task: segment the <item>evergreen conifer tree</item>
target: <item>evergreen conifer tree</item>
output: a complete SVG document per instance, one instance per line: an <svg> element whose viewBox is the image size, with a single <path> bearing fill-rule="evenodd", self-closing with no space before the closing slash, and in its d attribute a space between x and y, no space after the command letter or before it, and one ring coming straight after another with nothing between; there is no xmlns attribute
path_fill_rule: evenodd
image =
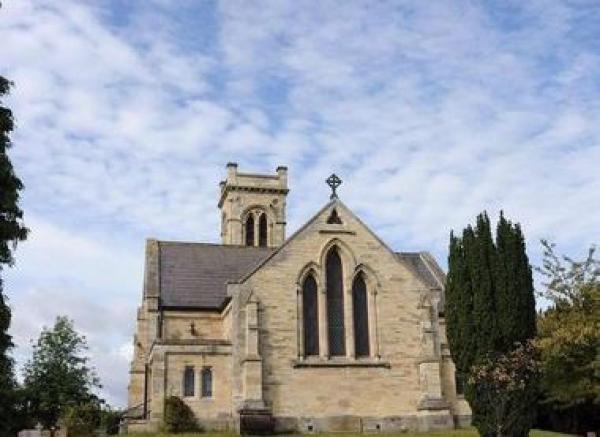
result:
<svg viewBox="0 0 600 437"><path fill-rule="evenodd" d="M16 176L7 153L11 145L9 134L13 129L14 125L11 110L3 105L1 98L8 93L11 83L0 75L0 435L9 435L14 424L14 395L15 383L13 369L13 362L9 354L13 345L8 330L10 325L11 313L3 292L1 274L4 265L12 265L14 260L12 252L17 242L25 239L27 235L27 229L23 226L22 219L23 214L18 205L19 192L23 187L22 183Z"/></svg>
<svg viewBox="0 0 600 437"><path fill-rule="evenodd" d="M522 343L535 336L535 303L531 269L525 250L525 240L519 225L514 225L501 214L498 224L495 243L491 231L490 220L485 212L478 216L474 228L470 225L465 228L460 239L451 232L446 291L446 308L445 312L447 336L457 375L457 379L464 384L473 366L480 364L486 359L511 351L518 341ZM493 406L483 403L474 388L467 386L465 394L472 408L474 425L483 424L487 415L493 412ZM532 385L531 390L526 391L514 399L515 405L535 405L535 389ZM514 435L522 435L528 430L532 422L532 415L526 415L514 425ZM531 408L527 411L536 411Z"/></svg>
<svg viewBox="0 0 600 437"><path fill-rule="evenodd" d="M476 338L474 334L472 320L473 296L468 268L466 262L464 247L464 239L457 238L451 232L449 255L449 267L446 284L446 303L445 312L449 345L452 352L456 370L456 379L461 388L465 386L468 370L473 363L476 343Z"/></svg>
<svg viewBox="0 0 600 437"><path fill-rule="evenodd" d="M466 250L469 268L472 274L473 311L472 315L473 323L473 330L477 340L476 344L475 361L494 350L494 346L498 335L497 318L495 298L495 284L494 271L496 260L496 255L488 215L484 212L478 216L473 237L466 238L469 243Z"/></svg>
<svg viewBox="0 0 600 437"><path fill-rule="evenodd" d="M525 241L519 225L514 225L501 213L496 232L496 246L498 257L496 268L496 297L497 301L499 334L496 346L496 350L500 352L507 352L513 348L515 342L523 342L535 336L535 301L531 268L525 250Z"/></svg>

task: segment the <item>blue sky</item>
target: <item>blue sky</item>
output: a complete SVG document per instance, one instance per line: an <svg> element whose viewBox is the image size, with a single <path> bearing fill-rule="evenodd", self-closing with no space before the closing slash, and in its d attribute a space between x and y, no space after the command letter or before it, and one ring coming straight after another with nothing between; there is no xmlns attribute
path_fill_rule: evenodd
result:
<svg viewBox="0 0 600 437"><path fill-rule="evenodd" d="M32 235L17 251L17 266L6 274L6 288L14 314L15 357L21 365L30 353L29 341L58 314L68 314L88 337L92 357L104 384L103 394L114 405L124 405L135 311L141 296L144 240L149 237L198 241L218 241L217 189L227 161L238 161L241 171L273 172L278 164L289 166L288 235L296 229L329 199L324 180L334 170L344 179L339 196L396 250L430 250L444 266L449 230L462 228L486 208L495 219L500 209L524 226L531 260L539 263L540 237L557 241L561 250L577 257L600 238L600 4L597 0L476 2L244 1L83 1L7 0L0 11L0 73L17 84L7 102L14 111L17 124L11 157L26 186L22 203Z"/></svg>

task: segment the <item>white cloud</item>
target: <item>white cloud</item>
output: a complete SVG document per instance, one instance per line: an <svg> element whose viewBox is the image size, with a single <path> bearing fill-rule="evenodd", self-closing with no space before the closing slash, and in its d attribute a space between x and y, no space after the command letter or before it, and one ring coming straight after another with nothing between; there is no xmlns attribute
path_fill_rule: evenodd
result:
<svg viewBox="0 0 600 437"><path fill-rule="evenodd" d="M86 336L90 347L89 353L93 364L98 370L105 387L101 393L113 404L122 404L126 392L127 382L128 357L125 345L132 341L136 310L141 292L143 261L143 243L136 244L106 235L85 235L80 231L62 229L29 215L28 224L32 230L29 239L19 247L17 264L14 269L6 271L5 289L8 293L13 314L11 332L17 345L15 356L20 366L31 357L31 342L37 339L42 328L52 326L57 315L66 315L73 319L77 330Z"/></svg>
<svg viewBox="0 0 600 437"><path fill-rule="evenodd" d="M217 241L217 185L227 161L239 161L241 170L272 171L280 163L290 167L289 232L300 225L327 200L327 187L320 182L334 170L344 179L340 197L398 250L431 249L444 264L448 232L461 228L485 208L495 216L500 208L524 226L533 260L539 260L538 238L553 238L568 252L582 253L589 244L599 240L600 194L600 66L595 19L600 13L597 2L534 2L484 6L470 2L393 4L366 2L268 2L256 8L240 1L212 2L144 3L41 2L26 0L6 4L0 13L0 56L5 66L1 73L17 83L10 101L17 120L12 156L27 188L23 198L33 239L18 251L18 269L11 273L16 335L21 343L61 310L70 311L97 346L96 356L110 396L123 404L127 376L124 352L140 296L143 237ZM102 339L103 323L96 315L105 313L111 322L110 338ZM51 296L52 303L37 309L42 296Z"/></svg>

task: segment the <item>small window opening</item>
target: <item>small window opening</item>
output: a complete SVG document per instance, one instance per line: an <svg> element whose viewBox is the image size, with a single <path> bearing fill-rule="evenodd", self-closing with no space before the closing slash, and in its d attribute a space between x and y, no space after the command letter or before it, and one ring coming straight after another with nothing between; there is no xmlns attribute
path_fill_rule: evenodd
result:
<svg viewBox="0 0 600 437"><path fill-rule="evenodd" d="M209 367L204 367L202 370L202 391L201 393L203 398L208 398L212 397L213 392L212 385L212 369Z"/></svg>
<svg viewBox="0 0 600 437"><path fill-rule="evenodd" d="M307 428L308 431L311 432L313 431L313 425L308 425Z"/></svg>
<svg viewBox="0 0 600 437"><path fill-rule="evenodd" d="M254 216L251 214L249 214L246 220L245 228L246 238L246 246L254 246Z"/></svg>
<svg viewBox="0 0 600 437"><path fill-rule="evenodd" d="M342 224L341 218L339 216L336 209L334 208L331 213L327 220L327 224Z"/></svg>
<svg viewBox="0 0 600 437"><path fill-rule="evenodd" d="M194 371L194 367L190 366L186 366L184 372L184 397L193 397L194 395L195 376Z"/></svg>
<svg viewBox="0 0 600 437"><path fill-rule="evenodd" d="M266 247L267 245L267 222L266 213L265 215L264 213L260 215L259 222L259 246L262 247Z"/></svg>

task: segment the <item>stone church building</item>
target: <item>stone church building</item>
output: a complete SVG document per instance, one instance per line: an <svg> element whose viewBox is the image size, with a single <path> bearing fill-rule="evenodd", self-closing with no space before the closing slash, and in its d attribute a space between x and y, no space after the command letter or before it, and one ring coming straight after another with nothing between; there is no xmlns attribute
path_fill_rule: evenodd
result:
<svg viewBox="0 0 600 437"><path fill-rule="evenodd" d="M328 181L334 190L329 202L293 235L286 239L287 168L279 167L273 175L240 173L235 163L229 163L226 180L220 183L221 244L147 240L142 303L138 310L133 359L130 372L129 407L140 414L128 423L129 430L157 428L163 419L165 398L178 395L189 406L205 429L268 429L307 432L346 430L367 431L413 429L423 430L451 428L469 423L470 408L456 390L453 365L445 336L444 305L444 274L429 252L396 252L389 247L334 194L339 181L334 174Z"/></svg>

